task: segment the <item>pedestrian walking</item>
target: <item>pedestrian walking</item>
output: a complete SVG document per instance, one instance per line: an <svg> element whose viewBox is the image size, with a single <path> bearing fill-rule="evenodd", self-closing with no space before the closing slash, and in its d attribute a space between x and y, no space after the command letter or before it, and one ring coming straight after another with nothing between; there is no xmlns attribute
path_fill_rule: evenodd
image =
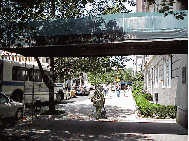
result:
<svg viewBox="0 0 189 141"><path fill-rule="evenodd" d="M129 85L127 91L128 92L131 90Z"/></svg>
<svg viewBox="0 0 189 141"><path fill-rule="evenodd" d="M125 84L124 89L124 96L125 98L125 93L126 93L128 88L127 84Z"/></svg>
<svg viewBox="0 0 189 141"><path fill-rule="evenodd" d="M105 85L104 90L105 97L107 94L108 96L108 90L109 90L107 85Z"/></svg>
<svg viewBox="0 0 189 141"><path fill-rule="evenodd" d="M120 84L117 84L116 89L118 98L119 96L120 98L120 91L121 87L120 89Z"/></svg>
<svg viewBox="0 0 189 141"><path fill-rule="evenodd" d="M93 106L97 107L96 108L96 115L97 113L96 119L102 118L101 117L102 107L104 107L105 100L103 92L102 87L101 85L97 85L95 90L94 95L91 99L91 102L93 102Z"/></svg>

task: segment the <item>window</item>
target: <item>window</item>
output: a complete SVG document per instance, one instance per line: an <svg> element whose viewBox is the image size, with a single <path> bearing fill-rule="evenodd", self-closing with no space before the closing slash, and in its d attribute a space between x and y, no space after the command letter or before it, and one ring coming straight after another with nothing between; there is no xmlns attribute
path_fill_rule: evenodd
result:
<svg viewBox="0 0 189 141"><path fill-rule="evenodd" d="M168 63L168 86L171 86L171 78L172 66L171 68L172 62L171 64L172 60L171 62L172 58L172 56L171 55L167 56L169 57L168 60L169 58Z"/></svg>
<svg viewBox="0 0 189 141"><path fill-rule="evenodd" d="M25 72L24 68L19 67L15 66L14 66L12 70L12 80L19 81L24 81Z"/></svg>
<svg viewBox="0 0 189 141"><path fill-rule="evenodd" d="M29 81L33 81L33 69L29 69Z"/></svg>
<svg viewBox="0 0 189 141"><path fill-rule="evenodd" d="M155 71L156 69L154 67L153 71L154 69L153 76L153 80L154 78L153 83L155 83Z"/></svg>
<svg viewBox="0 0 189 141"><path fill-rule="evenodd" d="M24 77L27 79L24 81L28 81L28 70L23 70L23 72L22 72Z"/></svg>
<svg viewBox="0 0 189 141"><path fill-rule="evenodd" d="M151 76L149 71L148 73L148 81L150 84L151 80L150 82L151 79Z"/></svg>
<svg viewBox="0 0 189 141"><path fill-rule="evenodd" d="M12 72L12 80L17 80L17 72L16 68L13 67Z"/></svg>
<svg viewBox="0 0 189 141"><path fill-rule="evenodd" d="M159 76L160 73L159 70L160 72L159 66L159 62L157 65L157 84L159 81L160 74Z"/></svg>
<svg viewBox="0 0 189 141"><path fill-rule="evenodd" d="M1 94L0 95L0 104L2 104L6 102L9 102L9 100L5 95Z"/></svg>
<svg viewBox="0 0 189 141"><path fill-rule="evenodd" d="M35 79L35 81L40 82L42 82L42 79L41 72L38 70L33 71L36 73L34 73Z"/></svg>
<svg viewBox="0 0 189 141"><path fill-rule="evenodd" d="M157 86L158 84L158 66L157 64L155 70L155 74L156 80L155 81Z"/></svg>
<svg viewBox="0 0 189 141"><path fill-rule="evenodd" d="M145 83L146 81L146 88L147 90L148 82L148 75L146 71L145 77L146 75L145 79L146 77Z"/></svg>
<svg viewBox="0 0 189 141"><path fill-rule="evenodd" d="M151 77L152 75L152 83L154 83L154 81L153 70L154 70L153 67L151 73L152 73Z"/></svg>
<svg viewBox="0 0 189 141"><path fill-rule="evenodd" d="M163 59L164 64L163 75L163 86L165 86L166 76L166 58Z"/></svg>

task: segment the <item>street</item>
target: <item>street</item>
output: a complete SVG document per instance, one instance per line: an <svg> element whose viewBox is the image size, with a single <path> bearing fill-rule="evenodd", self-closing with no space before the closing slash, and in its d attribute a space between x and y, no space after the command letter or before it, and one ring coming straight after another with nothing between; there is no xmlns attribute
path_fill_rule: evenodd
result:
<svg viewBox="0 0 189 141"><path fill-rule="evenodd" d="M45 117L34 117L33 121L29 119L17 122L15 125L5 127L1 132L1 139L6 140L51 140L55 141L64 140L125 140L135 140L133 141L142 140L171 140L188 140L188 131L178 124L176 122L174 119L166 120L160 120L144 119L137 117L136 105L131 92L127 92L125 96L122 90L119 98L115 92L109 92L107 97L105 95L105 103L106 113L107 119L102 119L96 120L96 110L89 98L92 96L93 92L88 96L78 96L69 100L63 100L60 104L56 105L55 109L61 109L66 111L67 115L59 118L47 116ZM46 106L41 109L47 108Z"/></svg>

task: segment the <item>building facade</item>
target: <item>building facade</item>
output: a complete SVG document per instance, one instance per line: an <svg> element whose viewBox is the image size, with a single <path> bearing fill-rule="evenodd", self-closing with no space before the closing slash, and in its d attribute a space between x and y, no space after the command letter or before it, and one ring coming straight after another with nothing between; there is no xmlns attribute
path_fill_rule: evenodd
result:
<svg viewBox="0 0 189 141"><path fill-rule="evenodd" d="M163 0L155 0L155 4L151 4L148 2L153 0L136 0L136 12L157 12L162 8L161 4L163 3ZM173 7L172 5L173 11L176 11L187 10L186 6L182 4L182 2L178 0L174 0Z"/></svg>
<svg viewBox="0 0 189 141"><path fill-rule="evenodd" d="M146 90L152 94L154 103L164 105L176 105L177 107L177 122L183 126L185 126L184 127L188 125L188 55L186 54L169 54L165 55L143 55L143 58L142 71L144 75L144 79L145 85Z"/></svg>

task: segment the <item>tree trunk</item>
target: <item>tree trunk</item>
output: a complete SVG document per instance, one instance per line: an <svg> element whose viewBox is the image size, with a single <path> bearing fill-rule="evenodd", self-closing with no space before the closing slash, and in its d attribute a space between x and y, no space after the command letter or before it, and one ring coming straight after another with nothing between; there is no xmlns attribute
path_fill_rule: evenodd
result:
<svg viewBox="0 0 189 141"><path fill-rule="evenodd" d="M49 97L49 103L50 101L49 109L51 112L55 110L54 95L54 57L50 57L50 67L51 65L50 72L50 82Z"/></svg>
<svg viewBox="0 0 189 141"><path fill-rule="evenodd" d="M44 72L40 62L38 58L39 57L35 57L36 60L38 64L39 68L40 69L43 80L46 86L50 89L50 85L48 76L44 74Z"/></svg>
<svg viewBox="0 0 189 141"><path fill-rule="evenodd" d="M54 111L55 110L54 97L54 57L51 57L50 60L51 61L50 64L51 67L50 72L50 81L47 75L45 75L41 64L38 57L35 57L36 60L38 64L39 68L41 72L42 77L44 82L49 89L49 103L50 101L49 105L49 109L50 111Z"/></svg>

